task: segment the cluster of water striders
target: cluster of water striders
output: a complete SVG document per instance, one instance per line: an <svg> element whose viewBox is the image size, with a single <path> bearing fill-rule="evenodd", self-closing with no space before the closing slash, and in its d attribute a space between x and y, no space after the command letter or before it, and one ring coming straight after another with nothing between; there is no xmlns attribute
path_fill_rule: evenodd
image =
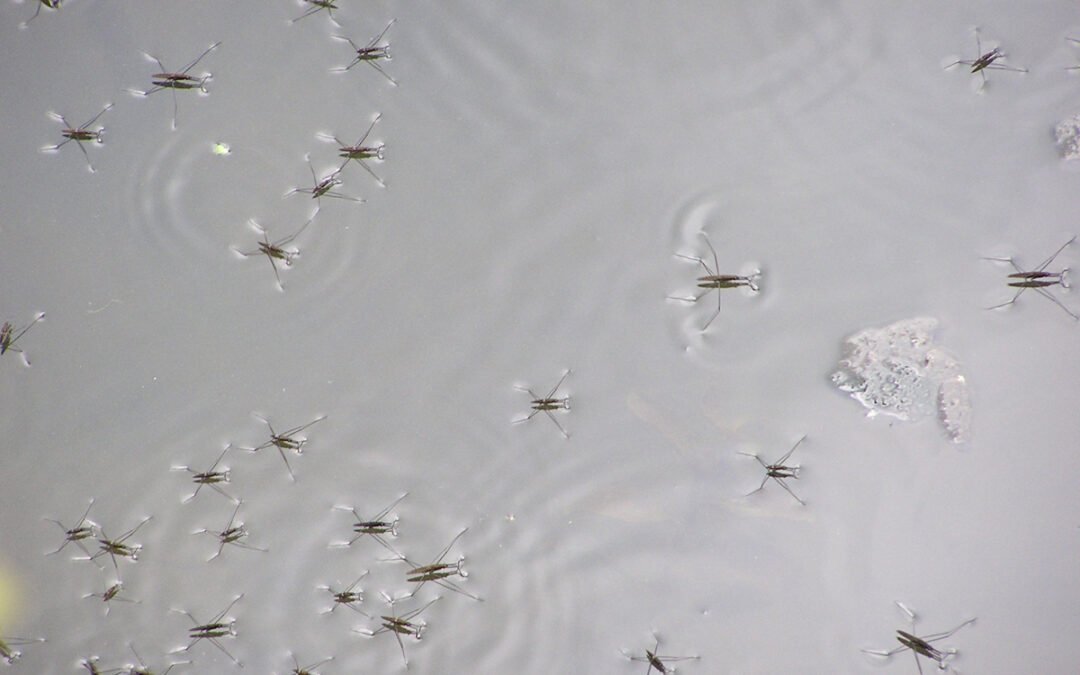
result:
<svg viewBox="0 0 1080 675"><path fill-rule="evenodd" d="M390 560L403 564L404 582L412 587L404 596L381 593L387 612L374 617L363 610L364 593L359 585L366 571L344 588L322 587L333 603L324 613L333 613L341 606L368 618L373 625L353 631L368 636L393 634L407 667L406 639L420 640L426 626L425 611L440 598L421 603L414 595L429 583L479 602L482 598L466 590L458 581L467 578L463 555L448 563L446 558L469 528L459 531L439 553L427 562L410 560L395 548L399 519L393 514L405 493L375 513L362 513L354 507L340 507L353 515L350 540L332 545L348 548L368 536L393 555ZM323 416L280 432L265 418L270 438L255 447L226 446L205 470L180 465L172 469L188 473L196 489L183 502L194 500L206 486L235 505L222 530L205 528L197 532L215 537L218 547L208 561L221 556L227 545L258 552L268 550L248 542L249 529L239 517L243 501L228 493L232 470L221 465L230 451L256 452L272 448L279 453L291 478L295 480L288 454L301 455L308 439L302 433L327 417ZM291 245L316 217L323 196L362 204L362 199L338 192L346 167L354 161L382 186L384 182L367 162L384 160L384 146L366 144L380 116L376 115L357 142L349 144L330 134L326 139L336 142L340 166L320 178L308 158L312 187L294 187L286 194L309 194L318 204L310 219L294 233L272 242L264 229L255 249L236 252L243 256L267 256L280 289L280 265L290 266L300 251ZM108 613L111 602L140 602L127 596L120 572L120 561L137 562L142 546L133 540L152 515L116 537L109 536L104 526L90 519L94 498L72 526L51 519L64 533L59 547L47 555L58 554L72 543L84 554L77 558L107 569L101 562L108 557L116 577L101 592L85 595L102 600ZM705 332L720 314L722 291L740 288L750 293L760 293L761 270L722 273L718 255L706 233L701 233L709 253L701 256L675 253L705 271L696 281L697 295L670 297L693 304L717 290L717 307L700 329ZM986 309L998 309L1014 304L1028 289L1053 302L1075 320L1080 318L1049 291L1053 286L1068 288L1068 269L1050 270L1050 265L1075 240L1075 236L1036 266L1025 270L1012 258L987 258L1012 266L1005 284L1014 291L1011 298ZM933 646L976 620L968 619L949 631L916 635L915 612L898 602L911 627L897 631L898 648L863 650L882 657L911 650L921 673L918 657L928 658L944 670L957 651ZM177 92L198 91L206 95L211 73L192 74L193 69L220 45L218 41L177 71L170 71L159 58L146 54L161 70L151 75L151 88L131 92L144 98L168 89L173 97L173 128L177 123ZM244 596L240 594L205 622L178 608L192 622L187 634L188 644L172 653L187 653L204 639L241 666L221 640L238 637L237 622L229 613ZM750 495L774 481L801 505L805 505L789 482L799 479L800 466L788 461L807 437L803 437L773 462L751 454L765 472L760 484ZM75 140L91 172L95 170L84 145L103 143L103 127L92 127L114 105L110 103L91 119L76 127L58 113L51 114L64 125L61 142L44 148L52 152ZM381 66L391 56L385 38L395 21L390 21L382 32L361 46L341 34L332 37L349 44L355 53L352 62L337 69L344 71L366 62L393 84L397 83ZM569 369L544 396L522 387L531 397L529 414L514 421L525 422L543 412L567 439L570 435L555 414L570 411L569 397L556 396L569 374ZM1027 72L1004 63L1006 56L998 46L985 51L976 29L977 58L956 61L945 67L967 66L985 87L988 71ZM19 353L27 367L30 363L19 342L46 314L40 313L21 328L5 322L0 330L0 354ZM647 664L647 673L675 671L671 663L700 657L661 655L659 638L643 655L626 654L627 658ZM86 657L81 664L90 673L152 674L132 644L130 649L139 663L107 668L98 665L98 656ZM18 647L44 641L40 638L0 638L0 657L12 664L19 657ZM308 7L294 22L324 11L335 24L333 0L302 0ZM293 656L293 675L310 675L334 657L304 666ZM62 0L40 0L32 21L43 8L59 10ZM191 661L172 661L162 673Z"/></svg>

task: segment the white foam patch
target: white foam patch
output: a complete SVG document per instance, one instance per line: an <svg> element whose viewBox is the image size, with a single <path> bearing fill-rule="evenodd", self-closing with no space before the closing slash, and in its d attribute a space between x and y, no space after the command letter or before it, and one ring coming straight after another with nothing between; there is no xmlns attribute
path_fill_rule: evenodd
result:
<svg viewBox="0 0 1080 675"><path fill-rule="evenodd" d="M933 333L938 323L936 319L923 317L898 322L882 328L870 328L855 334L845 340L838 370L830 378L843 391L848 392L868 409L870 415L884 414L903 420L919 420L936 413L949 436L955 443L969 440L971 428L971 410L968 385L955 358L933 344Z"/></svg>

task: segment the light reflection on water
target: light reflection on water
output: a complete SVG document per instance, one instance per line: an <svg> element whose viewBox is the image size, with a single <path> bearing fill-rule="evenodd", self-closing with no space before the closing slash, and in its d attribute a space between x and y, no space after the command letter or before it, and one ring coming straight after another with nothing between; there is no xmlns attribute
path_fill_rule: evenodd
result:
<svg viewBox="0 0 1080 675"><path fill-rule="evenodd" d="M446 560L464 555L468 578L454 580L482 603L428 584L400 612L434 599L423 641L406 641L412 672L640 672L624 653L642 654L660 634L664 653L701 655L684 672L909 672L907 658L880 665L858 651L887 644L898 624L891 602L901 599L935 622L978 614L980 623L951 639L971 671L1023 671L1004 637L1047 645L1042 671L1061 672L1078 660L1073 642L1051 639L1080 629L1068 605L1070 566L1047 561L1022 598L1006 583L1031 561L1076 559L1072 414L1077 367L1060 359L1076 332L1060 310L1029 296L1005 313L984 312L985 298L1001 296L1001 274L978 257L1058 247L1075 206L1048 131L1074 109L1057 31L1071 19L1065 2L1028 9L919 6L869 11L856 3L803 1L709 8L487 8L474 4L340 6L337 27L319 13L290 26L301 6L66 3L18 31L33 3L2 8L8 133L0 141L9 196L0 207L0 320L50 314L25 340L34 368L0 357L4 578L21 602L0 601L0 633L49 638L23 649L29 672L62 672L97 653L104 668L131 660L128 643L160 668L168 651L186 646L187 612L209 618L236 596L237 638L222 643L251 670L280 672L333 655L319 672L402 671L393 636L353 633L377 625L346 609L327 616L327 586L344 587L364 571L364 612L386 611L378 592L403 594L405 565L371 540L332 549L351 532L347 505L371 514L403 493L395 549L426 562L467 526ZM956 451L932 424L868 422L827 381L847 334L921 314L935 317L973 383L979 430L972 447ZM358 166L344 167L340 190L367 203L325 199L278 291L268 262L232 254L256 247L255 219L277 240L302 226L317 204L299 188L339 166L334 147L317 134L357 139L377 113L383 188ZM287 473L274 448L225 455L250 541L268 553L228 547L210 563L217 541L194 530L223 527L234 505L206 488L189 505L190 475L171 466L207 467L226 445L257 447L268 433L254 412L287 429L325 414ZM95 599L117 571L53 555L63 533L40 518L73 519L96 497L92 518L114 533L154 516L132 539L145 546L137 563L118 563L126 591L140 602L103 609ZM122 90L147 85L146 49L171 64L219 39L223 44L196 68L214 72L205 97L179 92L179 129L170 132L170 92L135 100ZM974 22L1033 71L973 93L964 73L941 72L940 60L967 51ZM702 334L716 296L689 305L666 299L692 290L700 268L674 255L703 255L706 230L726 271L762 270L761 292L725 291L720 317ZM38 153L59 134L44 110L89 110L114 100L92 176L78 152ZM773 483L755 495L762 468L739 450L775 459L805 433L796 503ZM336 74L351 56L336 34L364 44L390 21L392 84L364 65ZM541 414L521 425L530 400L515 385L544 393L566 369L570 411L554 411L569 440ZM187 672L232 668L224 654L200 642Z"/></svg>

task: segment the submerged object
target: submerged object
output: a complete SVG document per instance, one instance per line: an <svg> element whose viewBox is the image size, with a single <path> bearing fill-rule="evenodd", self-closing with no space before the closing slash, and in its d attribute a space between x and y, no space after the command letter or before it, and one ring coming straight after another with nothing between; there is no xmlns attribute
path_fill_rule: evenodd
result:
<svg viewBox="0 0 1080 675"><path fill-rule="evenodd" d="M933 318L921 317L897 322L881 328L868 328L845 339L838 370L831 375L832 382L867 408L869 416L884 414L903 420L917 420L936 414L951 440L957 443L969 441L971 430L971 407L967 382L956 359L933 343L933 334L938 322Z"/></svg>

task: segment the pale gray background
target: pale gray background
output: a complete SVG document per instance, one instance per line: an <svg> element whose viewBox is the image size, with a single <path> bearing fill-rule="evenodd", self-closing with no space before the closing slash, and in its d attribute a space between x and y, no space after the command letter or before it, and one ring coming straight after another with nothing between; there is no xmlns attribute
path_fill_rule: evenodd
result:
<svg viewBox="0 0 1080 675"><path fill-rule="evenodd" d="M5 581L0 634L49 638L26 649L21 672L72 672L80 659L99 653L102 667L130 662L129 641L159 670L166 651L184 645L188 621L170 607L209 617L239 592L237 637L225 644L253 672L280 672L333 655L321 673L403 671L394 640L351 633L368 622L346 610L325 618L325 583L341 587L368 568L366 610L383 611L376 591L404 591L402 569L371 541L344 551L325 547L349 534L341 503L373 513L404 491L398 547L414 559L432 558L462 527L471 527L449 557L467 554L468 587L483 603L441 591L424 641L408 643L413 673L644 673L619 650L642 653L659 630L667 653L701 655L684 673L912 673L910 654L878 661L858 650L891 645L904 620L891 602L902 599L921 613L920 633L944 630L973 615L979 622L941 644L961 649L955 666L967 673L1073 673L1080 667L1080 524L1077 323L1031 292L1007 312L981 309L1008 298L1003 269L979 257L1008 254L1033 267L1078 230L1077 167L1065 166L1053 146L1052 126L1080 110L1080 79L1063 69L1079 62L1080 11L1070 1L606 3L340 2L339 29L322 14L288 25L303 9L288 0L235 2L70 0L20 31L33 3L0 6L0 186L0 318L24 325L39 310L49 316L23 338L32 369L10 353L0 359L0 563ZM974 441L953 447L933 420L910 424L873 418L828 383L845 335L922 314L940 319L939 343L959 359L973 386ZM353 140L382 112L371 139L387 143L383 189L358 167L346 168L342 191L367 198L362 206L330 199L297 244L302 251L279 293L265 260L237 258L229 247L254 248L253 217L282 237L308 218L312 200L282 193L311 183L304 155L326 172L336 156L319 131ZM311 430L292 485L273 450L228 457L252 542L270 553L230 549L210 564L215 542L190 531L223 526L233 506L210 491L184 506L190 483L170 465L208 466L224 444L257 445L267 433L254 411L286 427L329 415ZM149 514L140 562L120 568L135 605L117 604L107 618L87 593L101 591L113 573L47 553L63 536L44 516L73 522L94 496L93 518L118 534ZM708 229L728 270L758 263L765 272L760 296L726 295L724 312L704 337L696 331L712 310L664 299L690 290L698 270L672 254L702 252L699 229ZM194 70L213 72L207 97L179 91L179 129L172 131L169 91L138 100L124 90L149 86L148 50L176 69L217 40L224 43ZM801 507L775 485L747 499L761 469L739 449L777 458L803 433ZM99 172L91 175L73 142L53 156L38 149L61 139L51 109L79 125L112 100L104 146L87 148ZM513 385L548 390L568 367L568 441L542 416L515 427L529 402ZM994 73L982 94L976 77L942 64L975 56L973 26L1030 74ZM341 75L351 51L334 33L365 43L393 18L391 84L363 64ZM204 642L183 672L231 672L235 666ZM1054 267L1080 263L1080 245L1063 253ZM228 158L210 153L215 140L232 145Z"/></svg>

